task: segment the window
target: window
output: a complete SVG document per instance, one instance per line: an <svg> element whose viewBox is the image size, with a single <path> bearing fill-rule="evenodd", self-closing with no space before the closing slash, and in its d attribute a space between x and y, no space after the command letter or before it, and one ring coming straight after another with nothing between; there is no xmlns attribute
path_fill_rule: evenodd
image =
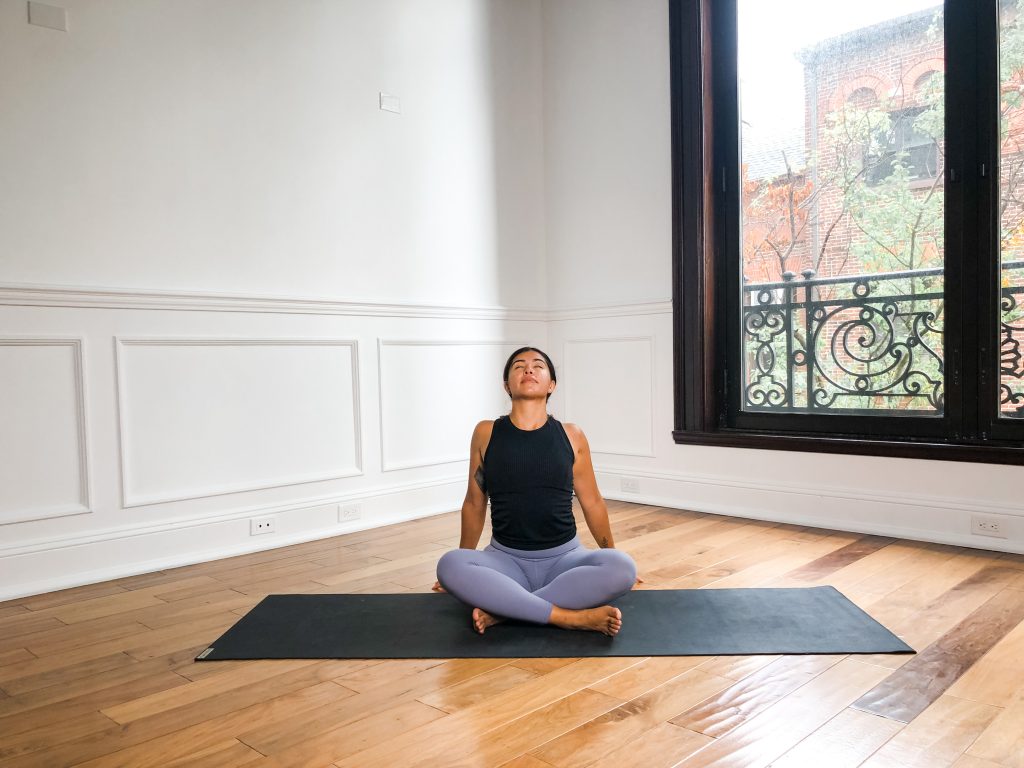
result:
<svg viewBox="0 0 1024 768"><path fill-rule="evenodd" d="M923 181L938 178L938 154L940 138L931 135L919 124L925 122L931 117L925 107L918 107L889 113L887 121L888 127L875 136L872 143L876 149L876 154L865 154L864 163L868 183L876 186L894 175L905 176L908 181Z"/></svg>
<svg viewBox="0 0 1024 768"><path fill-rule="evenodd" d="M805 1L671 0L676 411L674 438L679 442L1024 463L1024 28L1024 0L893 0L846 4L843 14L813 14Z"/></svg>

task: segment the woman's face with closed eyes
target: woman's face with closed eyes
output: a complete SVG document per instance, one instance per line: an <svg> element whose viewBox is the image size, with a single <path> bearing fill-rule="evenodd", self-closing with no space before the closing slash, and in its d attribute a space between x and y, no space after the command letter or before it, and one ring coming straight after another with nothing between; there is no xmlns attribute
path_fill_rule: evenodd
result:
<svg viewBox="0 0 1024 768"><path fill-rule="evenodd" d="M506 390L513 399L548 397L555 391L556 383L552 378L550 369L543 355L535 350L528 350L518 354L514 357L510 366L506 383Z"/></svg>

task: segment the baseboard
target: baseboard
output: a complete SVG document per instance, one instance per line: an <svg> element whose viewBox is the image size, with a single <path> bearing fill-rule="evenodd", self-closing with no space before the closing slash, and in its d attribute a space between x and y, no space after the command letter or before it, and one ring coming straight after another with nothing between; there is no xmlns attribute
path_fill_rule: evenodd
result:
<svg viewBox="0 0 1024 768"><path fill-rule="evenodd" d="M607 499L763 521L776 522L1002 552L1024 554L1024 516L1018 508L999 504L980 504L975 500L942 498L907 493L893 494L862 493L849 489L738 481L732 478L605 467L597 470L602 495ZM1007 539L970 534L971 514L998 515L1007 525ZM621 477L640 478L649 488L637 492L623 492L618 488ZM808 508L827 506L827 511L817 512Z"/></svg>
<svg viewBox="0 0 1024 768"><path fill-rule="evenodd" d="M242 509L212 517L181 520L152 526L111 529L84 537L70 537L9 547L0 552L0 601L4 601L121 578L288 546L447 513L457 508L465 486L462 476L370 493L350 494L328 500L318 498L317 503ZM252 516L277 516L279 532L260 536L249 536L249 521ZM359 503L365 511L359 520L337 523L339 504ZM115 563L98 568L92 567L95 562ZM171 555L156 554L171 551Z"/></svg>

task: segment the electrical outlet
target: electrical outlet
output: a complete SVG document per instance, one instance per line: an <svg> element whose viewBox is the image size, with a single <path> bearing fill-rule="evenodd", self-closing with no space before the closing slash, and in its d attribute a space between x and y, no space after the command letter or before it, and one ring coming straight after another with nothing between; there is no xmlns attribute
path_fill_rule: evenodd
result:
<svg viewBox="0 0 1024 768"><path fill-rule="evenodd" d="M620 477L620 489L625 492L640 493L640 483L638 478L628 477Z"/></svg>
<svg viewBox="0 0 1024 768"><path fill-rule="evenodd" d="M339 505L338 510L338 518L339 522L347 522L360 519L361 515L361 505L357 504L352 504L348 505Z"/></svg>
<svg viewBox="0 0 1024 768"><path fill-rule="evenodd" d="M973 534L999 538L1007 538L1006 520L1002 517L991 515L972 515L971 520L971 533Z"/></svg>
<svg viewBox="0 0 1024 768"><path fill-rule="evenodd" d="M276 531L276 518L272 517L266 517L262 518L254 518L250 519L250 535L254 536L257 535L273 533Z"/></svg>

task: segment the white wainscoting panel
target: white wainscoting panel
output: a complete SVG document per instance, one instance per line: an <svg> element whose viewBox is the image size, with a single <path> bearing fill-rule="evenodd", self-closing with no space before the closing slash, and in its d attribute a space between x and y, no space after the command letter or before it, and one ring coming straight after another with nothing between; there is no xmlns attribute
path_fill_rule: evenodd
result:
<svg viewBox="0 0 1024 768"><path fill-rule="evenodd" d="M122 488L125 507L349 477L362 473L357 352L356 341L331 339L221 339L121 338L117 339Z"/></svg>
<svg viewBox="0 0 1024 768"><path fill-rule="evenodd" d="M564 346L564 373L560 377L564 382L564 404L567 421L579 424L587 436L592 452L619 455L653 457L655 384L653 337L566 339Z"/></svg>
<svg viewBox="0 0 1024 768"><path fill-rule="evenodd" d="M468 460L472 431L479 420L493 419L509 411L510 403L502 385L501 373L508 356L516 349L526 345L496 341L407 341L378 339L379 363L381 458L383 472Z"/></svg>
<svg viewBox="0 0 1024 768"><path fill-rule="evenodd" d="M90 512L88 457L82 349L82 339L49 337L21 338L0 337L0 524L30 521Z"/></svg>

